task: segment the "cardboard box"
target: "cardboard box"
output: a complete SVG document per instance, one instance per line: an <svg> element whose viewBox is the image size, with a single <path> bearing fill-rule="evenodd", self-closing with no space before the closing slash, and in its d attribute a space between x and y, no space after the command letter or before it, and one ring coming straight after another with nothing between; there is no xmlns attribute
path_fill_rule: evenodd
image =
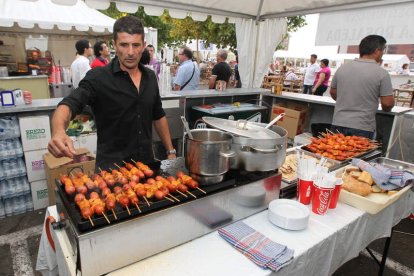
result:
<svg viewBox="0 0 414 276"><path fill-rule="evenodd" d="M97 134L95 133L92 133L88 134L83 134L79 136L79 147L88 149L94 156L96 156L97 144Z"/></svg>
<svg viewBox="0 0 414 276"><path fill-rule="evenodd" d="M49 151L46 149L42 149L40 150L32 151L28 151L24 153L25 159L26 169L29 182L37 181L46 179L44 164L43 155Z"/></svg>
<svg viewBox="0 0 414 276"><path fill-rule="evenodd" d="M301 105L289 102L290 103L282 103L274 104L272 108L272 113L271 120L277 116L282 113L285 113L285 116L277 122L277 125L286 129L288 133L288 137L292 139L298 134L303 133L305 125L308 115L308 107Z"/></svg>
<svg viewBox="0 0 414 276"><path fill-rule="evenodd" d="M30 184L31 188L32 200L33 200L34 210L40 209L49 206L49 194L47 182L46 180L42 180L38 181L32 182Z"/></svg>
<svg viewBox="0 0 414 276"><path fill-rule="evenodd" d="M22 141L23 149L25 151L29 151L42 149L46 149L48 145L49 140L51 139L50 122L49 116L44 115L42 116L37 116L19 117L19 121Z"/></svg>
<svg viewBox="0 0 414 276"><path fill-rule="evenodd" d="M69 175L78 171L86 173L95 172L95 157L91 155L88 149L80 148L76 150L77 155L85 155L91 160L82 162L76 162L72 159L67 157L57 158L49 153L44 154L45 168L48 190L49 188L49 204L53 206L56 202L55 193L56 184L55 183L55 179L59 179L60 175L64 174Z"/></svg>

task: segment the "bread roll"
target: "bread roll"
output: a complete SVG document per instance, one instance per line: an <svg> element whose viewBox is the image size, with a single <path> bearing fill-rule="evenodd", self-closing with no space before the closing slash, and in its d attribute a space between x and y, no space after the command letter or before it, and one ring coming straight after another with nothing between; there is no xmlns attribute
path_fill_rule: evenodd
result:
<svg viewBox="0 0 414 276"><path fill-rule="evenodd" d="M377 193L384 193L385 191L375 184L371 186L371 188L372 192Z"/></svg>
<svg viewBox="0 0 414 276"><path fill-rule="evenodd" d="M361 175L363 173L360 171L352 171L348 174L351 176L358 179Z"/></svg>
<svg viewBox="0 0 414 276"><path fill-rule="evenodd" d="M370 194L372 192L371 187L371 186L366 183L362 182L359 181L350 175L349 175L345 177L344 182L342 186L342 188L352 193L354 193L362 196L366 196Z"/></svg>
<svg viewBox="0 0 414 276"><path fill-rule="evenodd" d="M374 183L372 176L367 172L365 171L364 170L358 178L358 180L366 183L372 186Z"/></svg>

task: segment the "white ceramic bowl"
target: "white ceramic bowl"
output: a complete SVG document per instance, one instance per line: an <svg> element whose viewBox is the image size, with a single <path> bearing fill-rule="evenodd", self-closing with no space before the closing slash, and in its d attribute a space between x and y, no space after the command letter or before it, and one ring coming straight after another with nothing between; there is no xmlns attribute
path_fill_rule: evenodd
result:
<svg viewBox="0 0 414 276"><path fill-rule="evenodd" d="M301 230L306 228L308 224L310 213L309 209L304 205L294 200L286 199L278 199L270 202L268 210L268 219L274 224L279 227L290 230Z"/></svg>

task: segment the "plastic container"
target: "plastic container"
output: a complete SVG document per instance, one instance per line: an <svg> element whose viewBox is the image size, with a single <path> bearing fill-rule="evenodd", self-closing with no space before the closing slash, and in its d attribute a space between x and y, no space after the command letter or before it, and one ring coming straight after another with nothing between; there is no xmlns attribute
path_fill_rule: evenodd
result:
<svg viewBox="0 0 414 276"><path fill-rule="evenodd" d="M32 197L30 193L26 195L25 194L25 199L26 211L33 211L34 209L34 207Z"/></svg>
<svg viewBox="0 0 414 276"><path fill-rule="evenodd" d="M0 219L5 218L6 214L5 216L5 210L3 201L0 199Z"/></svg>
<svg viewBox="0 0 414 276"><path fill-rule="evenodd" d="M12 198L9 198L4 200L4 205L5 213L6 217L12 216L13 211L13 207Z"/></svg>

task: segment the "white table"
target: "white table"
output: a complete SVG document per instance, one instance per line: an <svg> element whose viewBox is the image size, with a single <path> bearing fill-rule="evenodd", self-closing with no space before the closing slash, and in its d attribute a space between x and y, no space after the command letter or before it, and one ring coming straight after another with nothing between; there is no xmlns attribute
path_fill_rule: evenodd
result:
<svg viewBox="0 0 414 276"><path fill-rule="evenodd" d="M290 231L279 228L271 224L267 219L267 210L243 220L247 224L276 242L284 244L295 250L293 262L274 275L330 275L346 262L355 257L368 245L378 238L390 236L391 228L414 211L414 193L410 190L397 201L376 215L372 215L347 205L339 203L335 210L330 210L326 216L319 216L312 213L308 228L301 231ZM233 248L215 232L209 234L167 251L161 253L108 274L112 276L121 275L196 275L272 275L271 271L261 269ZM57 231L54 235L57 251L60 275L70 275L70 270L73 272L75 258L70 255L66 237ZM51 214L56 213L56 208L53 206L48 208ZM67 261L62 262L62 258Z"/></svg>

